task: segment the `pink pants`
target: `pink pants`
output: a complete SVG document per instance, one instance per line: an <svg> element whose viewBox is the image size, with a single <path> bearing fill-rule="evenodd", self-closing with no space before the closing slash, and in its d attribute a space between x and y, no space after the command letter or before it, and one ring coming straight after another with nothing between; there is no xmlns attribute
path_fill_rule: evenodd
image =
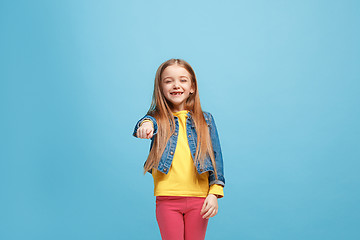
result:
<svg viewBox="0 0 360 240"><path fill-rule="evenodd" d="M205 197L196 197L174 196L156 196L156 217L159 227L162 238L162 240L201 240L205 239L206 229L207 229L208 219L203 219L200 213Z"/></svg>

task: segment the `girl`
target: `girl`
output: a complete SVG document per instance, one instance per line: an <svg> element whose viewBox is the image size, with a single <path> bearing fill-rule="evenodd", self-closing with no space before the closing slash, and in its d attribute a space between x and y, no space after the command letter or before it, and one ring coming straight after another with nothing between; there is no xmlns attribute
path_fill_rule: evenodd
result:
<svg viewBox="0 0 360 240"><path fill-rule="evenodd" d="M140 138L151 139L149 155L144 165L144 175L147 171L152 174L154 181L154 196L156 196L156 217L163 240L197 240L204 239L209 218L215 216L218 211L217 199L224 197L223 188L225 184L222 155L217 129L212 114L201 109L196 77L193 69L187 62L181 59L170 59L160 65L156 72L152 102L149 110L146 115L139 120L135 126L133 136Z"/></svg>

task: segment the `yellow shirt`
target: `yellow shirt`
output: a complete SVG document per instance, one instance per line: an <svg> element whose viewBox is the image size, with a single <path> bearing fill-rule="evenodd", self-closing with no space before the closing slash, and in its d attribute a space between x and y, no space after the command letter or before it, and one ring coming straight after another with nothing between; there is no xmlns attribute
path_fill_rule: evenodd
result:
<svg viewBox="0 0 360 240"><path fill-rule="evenodd" d="M186 122L188 110L184 110L173 113L173 115L178 117L179 127L178 137L176 149L173 158L172 164L167 175L153 168L152 170L152 174L154 181L154 196L190 196L205 197L209 194L217 195L218 199L224 196L222 185L214 184L209 187L208 176L209 178L209 172L199 174L196 169L190 150L186 133ZM145 119L142 123L146 121L151 121Z"/></svg>

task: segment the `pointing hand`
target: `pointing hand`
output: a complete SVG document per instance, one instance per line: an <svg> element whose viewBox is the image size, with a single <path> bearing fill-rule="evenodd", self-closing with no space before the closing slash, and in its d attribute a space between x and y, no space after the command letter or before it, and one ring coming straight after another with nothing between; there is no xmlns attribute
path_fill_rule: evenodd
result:
<svg viewBox="0 0 360 240"><path fill-rule="evenodd" d="M149 121L142 123L142 125L138 128L137 133L137 137L140 138L148 139L152 138L154 130L152 122L147 122Z"/></svg>

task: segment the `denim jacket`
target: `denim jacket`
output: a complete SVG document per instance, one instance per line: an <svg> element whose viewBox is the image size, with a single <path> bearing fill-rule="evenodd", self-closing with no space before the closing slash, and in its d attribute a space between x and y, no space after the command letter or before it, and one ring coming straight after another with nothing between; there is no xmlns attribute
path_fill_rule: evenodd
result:
<svg viewBox="0 0 360 240"><path fill-rule="evenodd" d="M210 157L206 156L204 163L204 169L200 168L200 164L197 165L197 170L199 174L209 171L209 185L216 184L222 185L224 188L225 182L223 166L223 161L219 137L213 116L208 112L203 111L204 116L208 126L210 130L210 134L215 158L216 168L218 176L218 180L216 180L214 170ZM158 166L158 170L166 174L168 173L173 159L177 143L177 140L179 129L178 117L174 115L176 128L174 134L170 138L163 153ZM192 110L187 113L188 117L186 121L186 130L188 142L192 156L195 157L195 155L197 144L197 135L194 123L191 114ZM152 121L154 128L153 136L151 139L150 151L152 147L154 138L157 133L158 126L155 118L149 115L145 115L136 123L133 134L134 137L138 137L136 135L138 129L140 125L143 120L148 119ZM148 172L152 173L151 168Z"/></svg>

